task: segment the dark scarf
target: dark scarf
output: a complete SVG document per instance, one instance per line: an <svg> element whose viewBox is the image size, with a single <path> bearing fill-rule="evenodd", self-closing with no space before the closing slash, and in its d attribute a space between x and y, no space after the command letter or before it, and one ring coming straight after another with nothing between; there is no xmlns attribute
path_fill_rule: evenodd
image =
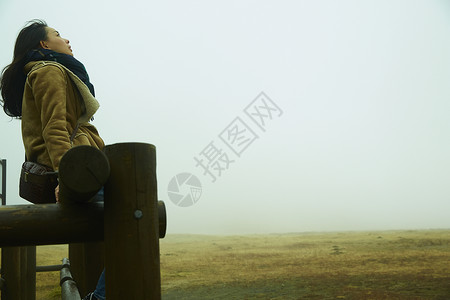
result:
<svg viewBox="0 0 450 300"><path fill-rule="evenodd" d="M63 65L70 70L79 78L84 82L89 89L92 95L95 97L94 86L90 83L88 74L83 64L72 56L67 54L59 53L51 50L45 49L36 49L38 50L33 50L28 53L25 64L32 61L54 61L59 63Z"/></svg>

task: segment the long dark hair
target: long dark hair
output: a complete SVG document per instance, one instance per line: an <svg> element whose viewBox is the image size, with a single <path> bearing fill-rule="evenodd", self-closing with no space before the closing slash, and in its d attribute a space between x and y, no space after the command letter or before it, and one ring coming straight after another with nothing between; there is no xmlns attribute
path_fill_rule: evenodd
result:
<svg viewBox="0 0 450 300"><path fill-rule="evenodd" d="M28 22L20 32L16 40L12 63L5 67L2 72L0 85L2 100L1 100L4 112L9 116L20 118L22 114L22 100L26 75L23 70L27 54L32 50L40 48L40 41L44 41L47 40L46 21L36 19Z"/></svg>

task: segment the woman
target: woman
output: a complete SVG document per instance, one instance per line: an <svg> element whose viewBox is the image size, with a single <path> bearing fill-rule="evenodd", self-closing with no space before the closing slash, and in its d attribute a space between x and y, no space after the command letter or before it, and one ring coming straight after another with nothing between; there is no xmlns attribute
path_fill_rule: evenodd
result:
<svg viewBox="0 0 450 300"><path fill-rule="evenodd" d="M12 63L3 69L0 86L4 112L9 116L22 119L22 136L27 160L39 163L51 167L54 171L58 170L61 158L67 150L76 145L88 145L101 149L105 146L95 127L89 123L99 106L98 102L94 97L94 88L82 63L74 58L69 40L62 38L57 30L47 26L46 22L39 20L32 20L20 32L16 41ZM95 292L89 295L84 299L105 299L104 286L104 274L102 274L99 284ZM55 191L55 197L58 202L58 186Z"/></svg>
<svg viewBox="0 0 450 300"><path fill-rule="evenodd" d="M22 118L22 135L27 159L51 167L54 171L58 170L60 160L64 153L75 145L90 145L100 149L105 146L94 126L88 123L99 106L94 97L94 90L84 66L73 57L72 50L68 40L61 37L56 30L48 26L42 21L33 21L21 30L16 41L13 62L3 70L0 87L3 100L3 108L6 114L13 117ZM76 131L72 141L70 137Z"/></svg>

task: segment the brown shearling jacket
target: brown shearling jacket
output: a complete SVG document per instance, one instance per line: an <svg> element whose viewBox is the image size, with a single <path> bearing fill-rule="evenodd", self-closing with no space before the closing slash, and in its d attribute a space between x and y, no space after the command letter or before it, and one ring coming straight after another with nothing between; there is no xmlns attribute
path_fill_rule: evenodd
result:
<svg viewBox="0 0 450 300"><path fill-rule="evenodd" d="M101 149L105 146L97 130L89 121L99 106L97 101L91 94L87 86L75 75L68 69L59 63L48 61L37 61L26 64L24 70L27 75L24 91L22 106L22 136L26 155L28 160L40 163L51 167L55 170L58 170L60 160L64 153L74 146L83 145L89 145ZM78 123L78 129L72 143L70 138Z"/></svg>

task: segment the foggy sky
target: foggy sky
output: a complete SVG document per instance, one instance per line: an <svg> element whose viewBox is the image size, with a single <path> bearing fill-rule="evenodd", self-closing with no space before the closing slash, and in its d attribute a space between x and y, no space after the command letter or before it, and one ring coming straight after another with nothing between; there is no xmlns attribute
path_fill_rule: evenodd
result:
<svg viewBox="0 0 450 300"><path fill-rule="evenodd" d="M75 57L85 64L101 105L93 123L107 144L132 141L151 143L157 147L158 198L165 201L168 213L168 233L202 233L221 234L320 231L450 228L450 140L450 7L447 1L180 1L149 2L145 1L94 1L60 2L54 9L54 2L44 0L37 6L29 0L20 2L0 1L1 68L11 62L15 38L27 19L41 18L70 40ZM12 120L2 113L0 117L0 157L8 160L7 200L9 204L26 204L18 195L19 171L24 155L20 132L20 121ZM168 184L179 173L191 173L201 181L202 193L199 201L188 207L177 206L169 199ZM258 136L238 157L220 137L237 117ZM195 161L211 142L232 161L214 182ZM245 109L263 91L281 110L265 121L264 131L245 113Z"/></svg>

